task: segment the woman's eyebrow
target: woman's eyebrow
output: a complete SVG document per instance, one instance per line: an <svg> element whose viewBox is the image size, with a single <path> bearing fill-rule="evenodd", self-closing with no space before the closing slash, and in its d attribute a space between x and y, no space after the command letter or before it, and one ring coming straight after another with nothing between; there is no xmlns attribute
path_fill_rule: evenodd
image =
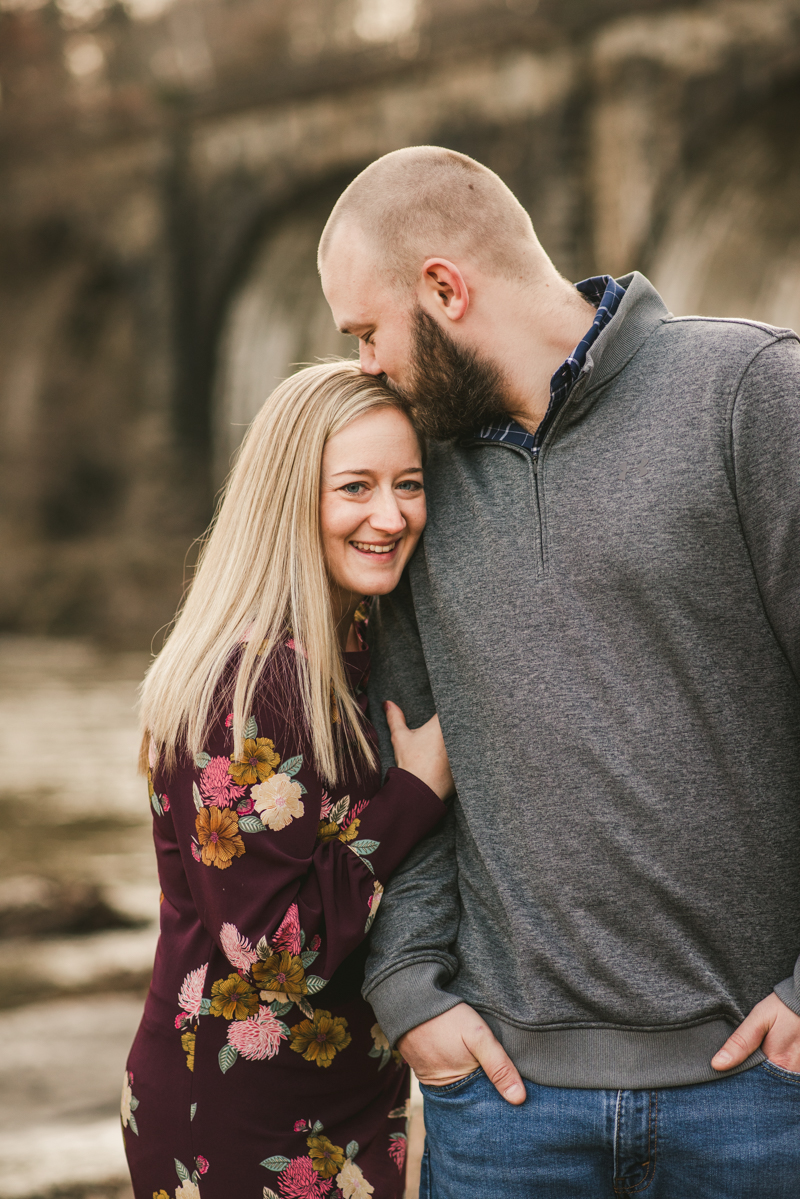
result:
<svg viewBox="0 0 800 1199"><path fill-rule="evenodd" d="M369 475L375 472L368 469L347 469L342 471L333 473L331 477L337 477L344 474L363 475ZM423 473L423 467L409 467L398 473L406 474L411 473Z"/></svg>

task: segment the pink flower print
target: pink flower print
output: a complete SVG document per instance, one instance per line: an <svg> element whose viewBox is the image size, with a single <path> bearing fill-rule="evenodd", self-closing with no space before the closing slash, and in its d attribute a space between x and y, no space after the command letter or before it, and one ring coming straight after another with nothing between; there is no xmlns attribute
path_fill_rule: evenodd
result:
<svg viewBox="0 0 800 1199"><path fill-rule="evenodd" d="M407 1146L407 1141L404 1134L400 1133L390 1135L390 1142L388 1152L397 1167L398 1171L402 1173L405 1162Z"/></svg>
<svg viewBox="0 0 800 1199"><path fill-rule="evenodd" d="M294 1132L302 1132L306 1130L309 1126L307 1121L302 1119L295 1122L294 1127Z"/></svg>
<svg viewBox="0 0 800 1199"><path fill-rule="evenodd" d="M178 1002L182 1010L190 1017L199 1017L206 975L208 968L208 963L187 974L179 991Z"/></svg>
<svg viewBox="0 0 800 1199"><path fill-rule="evenodd" d="M321 939L319 935L315 934L310 944L310 949L313 951L318 951L321 945Z"/></svg>
<svg viewBox="0 0 800 1199"><path fill-rule="evenodd" d="M293 903L288 910L271 943L274 950L286 950L293 955L299 955L302 949L300 931L299 916L297 904Z"/></svg>
<svg viewBox="0 0 800 1199"><path fill-rule="evenodd" d="M161 797L161 803L163 812L168 812L170 809L170 802L168 797L166 794Z"/></svg>
<svg viewBox="0 0 800 1199"><path fill-rule="evenodd" d="M175 1028L179 1030L182 1028L187 1021L187 1015L184 1011L175 1016Z"/></svg>
<svg viewBox="0 0 800 1199"><path fill-rule="evenodd" d="M257 960L258 955L249 940L241 934L232 923L223 923L220 932L220 944L228 960L236 970L247 972L252 964Z"/></svg>
<svg viewBox="0 0 800 1199"><path fill-rule="evenodd" d="M226 716L225 723L225 728L231 728L233 721L233 714L231 713Z"/></svg>
<svg viewBox="0 0 800 1199"><path fill-rule="evenodd" d="M228 807L245 794L246 788L235 784L228 771L231 762L223 757L214 757L202 771L200 775L200 791L203 797L203 802L208 806Z"/></svg>
<svg viewBox="0 0 800 1199"><path fill-rule="evenodd" d="M327 792L323 790L321 798L320 817L321 820L329 817L333 807L333 801Z"/></svg>
<svg viewBox="0 0 800 1199"><path fill-rule="evenodd" d="M228 1027L228 1044L232 1045L246 1060L262 1060L274 1057L279 1049L281 1040L286 1039L287 1035L281 1022L277 1020L270 1008L263 1005L259 1007L258 1014L245 1020L234 1020Z"/></svg>
<svg viewBox="0 0 800 1199"><path fill-rule="evenodd" d="M191 850L193 858L198 862L201 862L201 852L198 844L193 840L191 844Z"/></svg>
<svg viewBox="0 0 800 1199"><path fill-rule="evenodd" d="M202 1156L198 1156L195 1160L197 1169L200 1174L203 1175L209 1170L209 1162Z"/></svg>
<svg viewBox="0 0 800 1199"><path fill-rule="evenodd" d="M291 1160L278 1176L278 1185L282 1199L323 1199L328 1196L332 1185L331 1181L322 1179L314 1168L310 1157L306 1156Z"/></svg>

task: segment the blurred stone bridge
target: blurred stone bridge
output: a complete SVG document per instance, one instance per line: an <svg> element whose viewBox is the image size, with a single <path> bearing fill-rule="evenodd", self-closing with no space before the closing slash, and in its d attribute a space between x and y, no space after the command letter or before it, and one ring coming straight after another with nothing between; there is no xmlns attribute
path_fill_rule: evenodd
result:
<svg viewBox="0 0 800 1199"><path fill-rule="evenodd" d="M405 144L438 143L472 154L496 170L520 197L559 268L569 277L642 268L676 311L750 316L800 326L800 0L603 0L214 0L0 0L0 627L32 634L88 634L123 647L143 647L170 616L180 593L186 546L201 532L244 426L274 384L297 364L353 347L334 331L316 279L314 252L319 231L340 188L372 158Z"/></svg>

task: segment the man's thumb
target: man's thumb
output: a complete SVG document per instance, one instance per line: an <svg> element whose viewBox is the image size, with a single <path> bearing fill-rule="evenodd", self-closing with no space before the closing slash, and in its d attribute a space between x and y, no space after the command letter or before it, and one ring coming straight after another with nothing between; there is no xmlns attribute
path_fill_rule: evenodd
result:
<svg viewBox="0 0 800 1199"><path fill-rule="evenodd" d="M526 1091L520 1075L510 1058L488 1028L489 1035L481 1038L477 1044L472 1046L470 1050L479 1062L486 1075L504 1099L515 1106L524 1102L526 1098Z"/></svg>
<svg viewBox="0 0 800 1199"><path fill-rule="evenodd" d="M760 1018L760 1014L751 1012L711 1060L712 1069L722 1071L727 1070L742 1063L758 1048L769 1029L769 1024Z"/></svg>

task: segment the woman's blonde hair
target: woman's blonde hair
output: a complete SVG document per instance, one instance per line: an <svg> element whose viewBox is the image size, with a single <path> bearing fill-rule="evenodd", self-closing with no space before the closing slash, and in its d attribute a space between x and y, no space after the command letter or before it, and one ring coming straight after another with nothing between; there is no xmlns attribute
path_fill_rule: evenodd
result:
<svg viewBox="0 0 800 1199"><path fill-rule="evenodd" d="M219 686L236 649L242 649L232 689L234 756L240 757L256 690L271 653L286 640L289 629L294 640L301 716L320 773L331 786L340 778L344 754L373 766L376 760L347 681L333 614L320 530L320 480L323 451L327 441L351 421L376 408L400 406L395 396L351 361L336 361L306 368L280 384L264 404L246 434L200 553L196 574L166 644L149 669L141 689L142 769L152 748L169 771L180 748L194 755L202 750L208 726L232 696Z"/></svg>

